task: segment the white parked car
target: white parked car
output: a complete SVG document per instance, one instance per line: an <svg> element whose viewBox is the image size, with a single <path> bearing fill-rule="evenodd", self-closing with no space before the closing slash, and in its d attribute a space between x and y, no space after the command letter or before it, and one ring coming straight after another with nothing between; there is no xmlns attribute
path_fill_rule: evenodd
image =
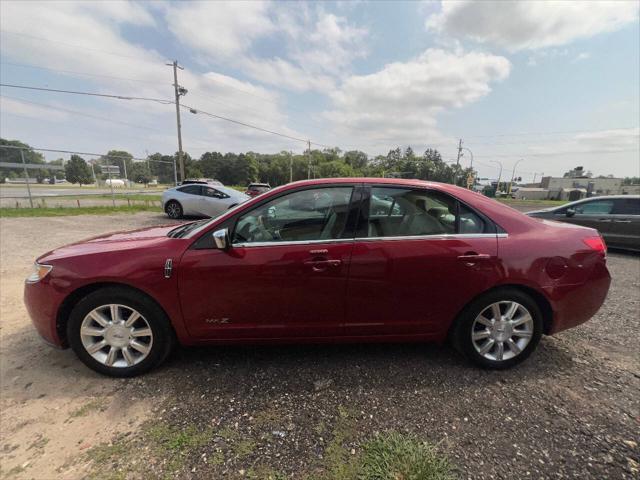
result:
<svg viewBox="0 0 640 480"><path fill-rule="evenodd" d="M164 210L170 218L176 219L186 216L195 216L214 217L219 215L230 208L249 199L250 197L234 189L223 186L204 184L187 184L168 189L162 194L162 206Z"/></svg>

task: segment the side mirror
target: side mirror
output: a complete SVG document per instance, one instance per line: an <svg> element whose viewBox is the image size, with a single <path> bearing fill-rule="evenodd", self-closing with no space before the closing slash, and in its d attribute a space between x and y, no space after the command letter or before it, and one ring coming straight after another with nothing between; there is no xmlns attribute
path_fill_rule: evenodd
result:
<svg viewBox="0 0 640 480"><path fill-rule="evenodd" d="M223 250L227 250L230 246L229 230L226 228L215 231L213 234L214 242L217 248Z"/></svg>
<svg viewBox="0 0 640 480"><path fill-rule="evenodd" d="M576 209L568 208L565 213L566 216L568 217L572 217L574 216L576 212L575 210Z"/></svg>

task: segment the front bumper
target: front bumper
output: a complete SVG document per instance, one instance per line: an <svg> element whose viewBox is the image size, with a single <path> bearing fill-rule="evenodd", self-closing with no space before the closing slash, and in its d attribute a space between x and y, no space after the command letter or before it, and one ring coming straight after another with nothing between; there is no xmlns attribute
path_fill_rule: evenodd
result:
<svg viewBox="0 0 640 480"><path fill-rule="evenodd" d="M41 281L36 283L25 283L24 290L24 302L33 324L39 334L47 344L60 348L66 348L66 344L60 336L57 327L57 315L64 296L55 289L51 284L47 277Z"/></svg>

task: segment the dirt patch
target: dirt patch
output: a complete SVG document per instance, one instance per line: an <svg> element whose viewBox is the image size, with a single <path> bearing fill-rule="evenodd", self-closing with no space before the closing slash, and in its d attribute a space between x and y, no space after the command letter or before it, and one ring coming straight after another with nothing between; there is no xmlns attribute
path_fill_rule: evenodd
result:
<svg viewBox="0 0 640 480"><path fill-rule="evenodd" d="M127 382L108 379L92 372L80 365L71 351L58 351L42 343L31 324L22 301L23 280L30 272L31 265L37 256L57 246L118 229L127 229L168 222L163 215L139 214L96 217L87 216L75 217L20 219L0 218L0 398L2 442L0 446L0 464L2 474L14 478L79 478L85 465L74 460L93 446L109 440L116 434L134 430L149 416L155 399L138 395Z"/></svg>

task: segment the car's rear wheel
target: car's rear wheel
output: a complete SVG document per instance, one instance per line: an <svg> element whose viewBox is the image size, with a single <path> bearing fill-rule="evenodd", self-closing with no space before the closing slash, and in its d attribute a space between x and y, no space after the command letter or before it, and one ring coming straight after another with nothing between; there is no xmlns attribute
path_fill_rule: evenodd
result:
<svg viewBox="0 0 640 480"><path fill-rule="evenodd" d="M165 207L165 211L168 216L173 219L180 219L183 215L183 211L182 207L178 201L172 200L167 203Z"/></svg>
<svg viewBox="0 0 640 480"><path fill-rule="evenodd" d="M485 368L502 369L511 367L525 360L535 349L542 335L543 325L542 313L536 302L527 294L515 289L506 288L491 292L473 301L462 313L455 324L452 334L454 345L463 355L476 364Z"/></svg>
<svg viewBox="0 0 640 480"><path fill-rule="evenodd" d="M171 351L174 343L174 336L169 321L161 308L148 298L124 288L108 287L94 292L82 299L72 310L67 327L67 338L72 348L80 359L91 369L110 376L123 377L134 376L145 372L161 363Z"/></svg>

